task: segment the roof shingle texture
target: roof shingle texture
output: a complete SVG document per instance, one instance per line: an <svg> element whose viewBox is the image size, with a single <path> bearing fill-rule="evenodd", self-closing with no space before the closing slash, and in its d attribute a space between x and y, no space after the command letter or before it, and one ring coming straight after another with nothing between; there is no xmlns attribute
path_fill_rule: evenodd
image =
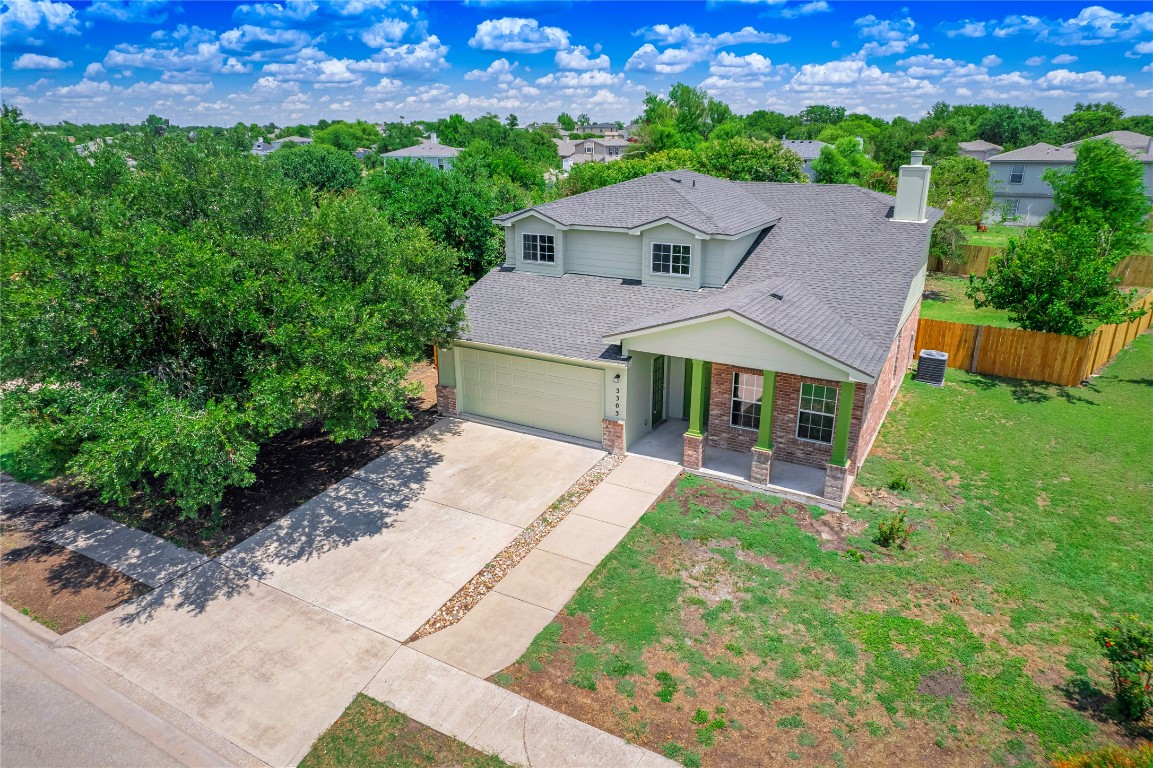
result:
<svg viewBox="0 0 1153 768"><path fill-rule="evenodd" d="M689 171L670 171L657 173L537 206L532 209L561 224L631 229L669 218L710 235L737 235L765 226L778 218L777 212L760 197L749 193L739 183ZM512 218L524 212L523 210L500 216L497 220Z"/></svg>
<svg viewBox="0 0 1153 768"><path fill-rule="evenodd" d="M493 345L586 360L613 360L619 357L619 348L604 341L605 337L730 311L812 350L870 376L879 374L897 329L913 279L921 266L930 230L942 213L930 208L928 223L894 222L890 218L894 197L848 185L824 185L729 182L744 197L753 197L780 214L780 221L756 242L724 288L708 288L695 291L645 286L614 278L569 274L559 278L501 269L489 273L469 290L466 311L469 327L461 338Z"/></svg>
<svg viewBox="0 0 1153 768"><path fill-rule="evenodd" d="M389 152L382 155L387 158L409 158L432 157L456 157L461 151L460 149L432 142L423 142L418 145Z"/></svg>
<svg viewBox="0 0 1153 768"><path fill-rule="evenodd" d="M815 140L783 140L782 145L786 148L796 153L804 160L812 160L818 158L822 148L829 145L823 142Z"/></svg>

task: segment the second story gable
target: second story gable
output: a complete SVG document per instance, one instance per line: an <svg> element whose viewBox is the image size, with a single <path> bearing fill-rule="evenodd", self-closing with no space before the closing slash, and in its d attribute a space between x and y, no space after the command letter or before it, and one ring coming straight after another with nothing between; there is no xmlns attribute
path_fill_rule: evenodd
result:
<svg viewBox="0 0 1153 768"><path fill-rule="evenodd" d="M662 172L496 218L506 231L506 267L533 273L560 276L569 273L634 280L640 284L686 290L723 286L763 231L775 224L781 216L739 184L688 171Z"/></svg>

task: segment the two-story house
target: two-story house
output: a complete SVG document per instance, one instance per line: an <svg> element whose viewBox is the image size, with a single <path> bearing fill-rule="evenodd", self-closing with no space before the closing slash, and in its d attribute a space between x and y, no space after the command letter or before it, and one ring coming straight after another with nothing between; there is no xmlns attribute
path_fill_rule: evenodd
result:
<svg viewBox="0 0 1153 768"><path fill-rule="evenodd" d="M439 349L438 405L442 413L492 419L601 443L609 451L653 454L704 471L842 502L875 437L911 359L926 267L930 230L942 213L926 205L930 169L919 151L902 170L896 198L849 185L807 185L728 181L689 171L662 172L497 217L506 234L506 261L471 287L466 302L467 328L449 348Z"/></svg>
<svg viewBox="0 0 1153 768"><path fill-rule="evenodd" d="M1075 162L1077 141L1057 147L1043 142L991 157L988 161L995 208L992 216L992 220L1003 219L1008 223L1032 226L1039 224L1053 207L1053 192L1043 175L1047 169L1070 169ZM1124 147L1131 155L1144 164L1146 193L1153 201L1153 137L1129 131L1114 131L1091 138L1112 140Z"/></svg>
<svg viewBox="0 0 1153 768"><path fill-rule="evenodd" d="M460 154L461 150L457 148L444 145L439 143L434 132L428 139L422 139L418 145L388 152L381 155L386 159L411 159L419 160L442 170L451 169L454 160Z"/></svg>
<svg viewBox="0 0 1153 768"><path fill-rule="evenodd" d="M609 162L621 159L628 146L628 142L622 138L601 138L580 140L554 139L557 147L558 154L562 160L562 170L569 171L573 165L589 162Z"/></svg>

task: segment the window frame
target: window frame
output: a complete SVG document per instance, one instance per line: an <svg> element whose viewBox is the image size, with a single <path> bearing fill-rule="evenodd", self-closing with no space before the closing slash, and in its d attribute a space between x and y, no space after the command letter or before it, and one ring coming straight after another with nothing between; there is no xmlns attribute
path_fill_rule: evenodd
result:
<svg viewBox="0 0 1153 768"><path fill-rule="evenodd" d="M1006 200L1005 207L1005 213L1007 217L1015 217L1019 215L1020 198L1011 198Z"/></svg>
<svg viewBox="0 0 1153 768"><path fill-rule="evenodd" d="M1009 179L1008 184L1022 184L1025 170L1025 166L1022 162L1021 164L1012 164L1010 167ZM1017 171L1018 167L1021 171ZM1015 176L1017 180L1013 180Z"/></svg>
<svg viewBox="0 0 1153 768"><path fill-rule="evenodd" d="M734 373L730 397L730 420L729 424L731 428L757 432L760 428L761 419L763 415L762 410L762 403L764 395L764 374L743 373L738 371ZM742 376L755 380L756 399L752 400L746 400L738 397ZM737 422L738 415L742 417L746 415L744 411L738 412L737 407L738 403L752 406L755 411L754 423L751 427Z"/></svg>
<svg viewBox="0 0 1153 768"><path fill-rule="evenodd" d="M797 439L801 441L823 445L832 445L835 440L837 411L839 407L839 386L811 382L802 382L799 393L795 434ZM804 407L806 396L805 387L820 387L833 392L832 411L816 410L808 409ZM807 414L830 420L828 428L829 434L829 440L817 439L810 437L802 437L801 432L803 428L810 431L815 428L810 424L802 424L802 414ZM823 425L816 428L822 432L827 428ZM810 393L809 398L811 403L816 399ZM822 397L821 401L827 403L828 397Z"/></svg>
<svg viewBox="0 0 1153 768"><path fill-rule="evenodd" d="M530 232L522 232L521 243L521 261L533 264L545 264L552 265L556 263L556 239L554 234ZM540 258L541 248L541 242L540 238L549 238L552 258L548 260L544 260ZM526 239L530 237L537 238L535 249L537 254L537 258L529 258Z"/></svg>
<svg viewBox="0 0 1153 768"><path fill-rule="evenodd" d="M687 279L692 277L692 267L693 259L692 252L693 248L690 244L654 241L650 243L649 274L653 276L669 277ZM669 272L657 271L655 267L655 249L659 246L669 246ZM672 271L674 264L673 260L675 247L687 249L686 256L688 260L687 271L683 274Z"/></svg>

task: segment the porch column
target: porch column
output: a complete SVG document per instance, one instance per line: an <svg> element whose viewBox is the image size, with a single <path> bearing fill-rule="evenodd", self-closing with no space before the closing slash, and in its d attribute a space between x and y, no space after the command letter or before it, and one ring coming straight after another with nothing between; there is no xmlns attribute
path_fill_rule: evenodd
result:
<svg viewBox="0 0 1153 768"><path fill-rule="evenodd" d="M689 407L689 427L684 435L683 454L683 466L689 469L700 469L703 464L704 438L703 428L704 416L704 409L707 405L707 395L705 391L705 364L703 360L692 359L685 362L691 367Z"/></svg>
<svg viewBox="0 0 1153 768"><path fill-rule="evenodd" d="M757 442L752 451L753 455L753 461L750 474L750 482L761 485L768 485L771 476L772 438L772 424L775 389L775 371L764 370L763 375L763 384Z"/></svg>
<svg viewBox="0 0 1153 768"><path fill-rule="evenodd" d="M835 423L835 428L832 455L830 463L842 467L848 466L847 450L855 392L855 384L851 382L843 382L840 386L840 392Z"/></svg>
<svg viewBox="0 0 1153 768"><path fill-rule="evenodd" d="M838 504L843 502L852 480L849 470L849 462L847 452L856 384L852 382L843 382L840 387L835 425L833 448L831 459L827 466L824 494L825 498Z"/></svg>

